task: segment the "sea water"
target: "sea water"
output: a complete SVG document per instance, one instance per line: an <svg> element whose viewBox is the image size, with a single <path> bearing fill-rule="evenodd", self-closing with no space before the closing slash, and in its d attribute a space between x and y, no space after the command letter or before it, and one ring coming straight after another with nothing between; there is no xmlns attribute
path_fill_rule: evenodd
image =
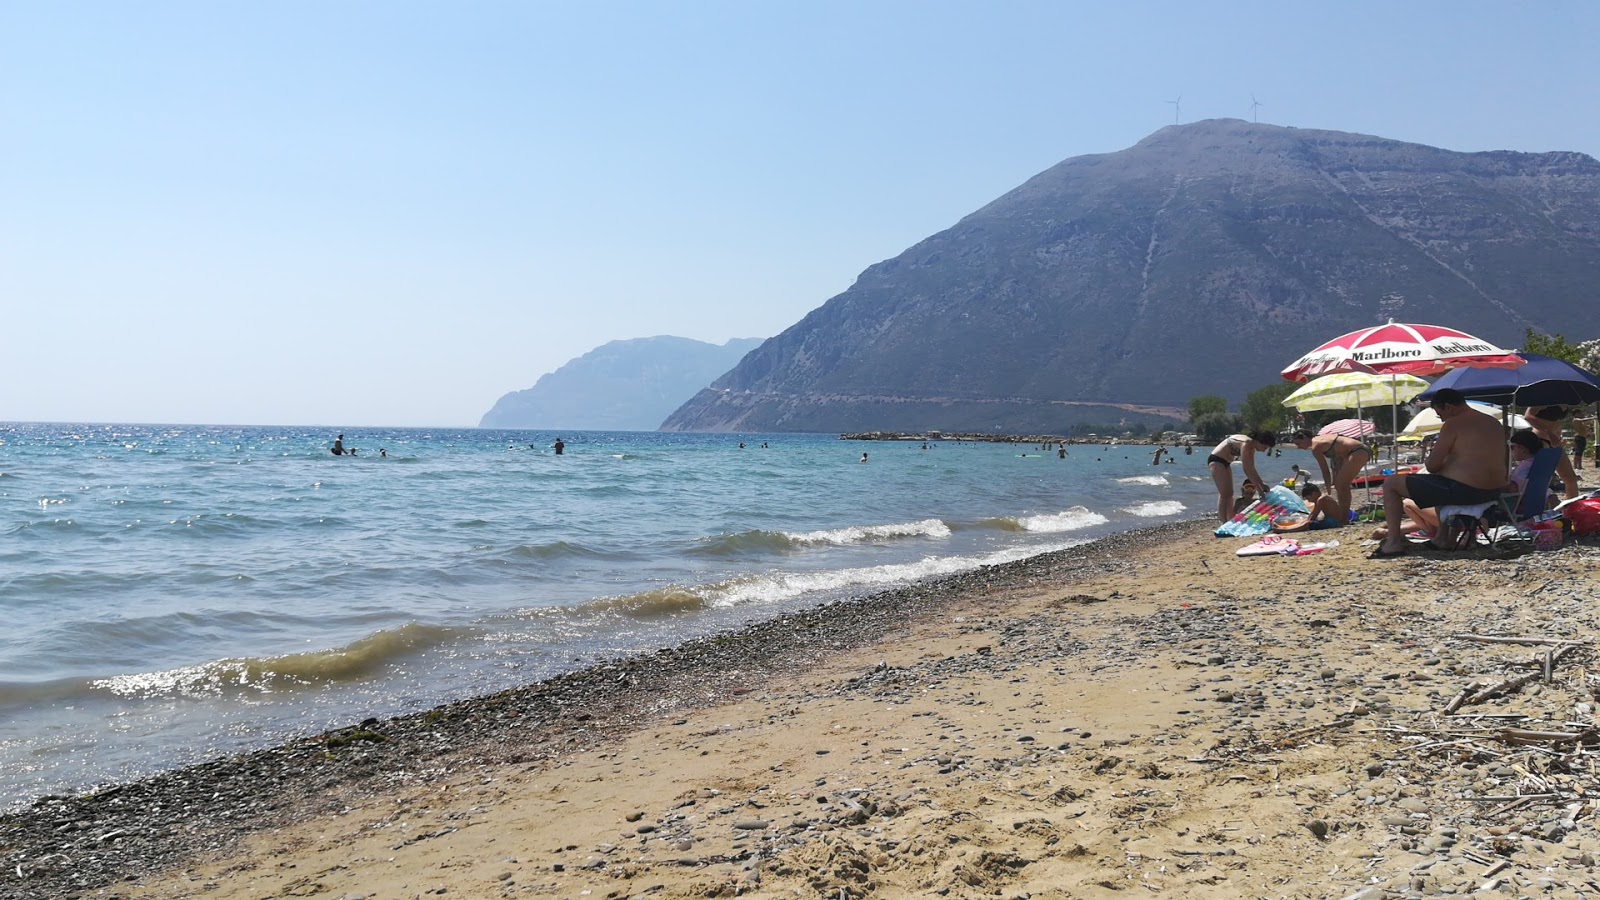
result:
<svg viewBox="0 0 1600 900"><path fill-rule="evenodd" d="M0 809L359 722L483 694L804 607L1066 547L1116 531L1208 513L1215 502L1201 454L1153 467L1147 446L1069 446L1066 459L1035 445L994 443L845 442L832 435L710 435L426 429L343 429L355 456L333 457L329 428L0 424Z"/></svg>

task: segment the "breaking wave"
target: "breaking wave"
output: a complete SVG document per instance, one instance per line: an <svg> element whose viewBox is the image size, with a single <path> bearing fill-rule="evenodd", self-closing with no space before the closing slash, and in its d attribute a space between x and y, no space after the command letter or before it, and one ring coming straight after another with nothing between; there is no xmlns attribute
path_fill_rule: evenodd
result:
<svg viewBox="0 0 1600 900"><path fill-rule="evenodd" d="M1186 510L1186 506L1180 501L1151 501L1128 507L1124 511L1136 516L1147 517L1158 517L1176 515Z"/></svg>
<svg viewBox="0 0 1600 900"><path fill-rule="evenodd" d="M130 698L151 698L171 696L215 696L237 691L271 692L332 683L359 681L379 673L388 663L457 638L464 633L458 629L412 623L393 629L380 631L340 648L272 657L225 659L199 665L154 672L120 675L89 682L91 688Z"/></svg>

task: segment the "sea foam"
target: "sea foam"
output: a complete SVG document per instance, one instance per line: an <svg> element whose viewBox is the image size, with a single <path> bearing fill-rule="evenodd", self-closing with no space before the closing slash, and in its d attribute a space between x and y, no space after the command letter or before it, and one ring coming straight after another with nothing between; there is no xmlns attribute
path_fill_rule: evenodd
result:
<svg viewBox="0 0 1600 900"><path fill-rule="evenodd" d="M1186 506L1178 501L1151 501L1128 507L1124 511L1136 516L1147 517L1158 517L1176 515L1186 510Z"/></svg>
<svg viewBox="0 0 1600 900"><path fill-rule="evenodd" d="M1103 515L1092 511L1082 506L1075 506L1058 513L1021 517L1018 521L1023 530L1041 533L1054 533L1078 530L1106 523L1108 519Z"/></svg>

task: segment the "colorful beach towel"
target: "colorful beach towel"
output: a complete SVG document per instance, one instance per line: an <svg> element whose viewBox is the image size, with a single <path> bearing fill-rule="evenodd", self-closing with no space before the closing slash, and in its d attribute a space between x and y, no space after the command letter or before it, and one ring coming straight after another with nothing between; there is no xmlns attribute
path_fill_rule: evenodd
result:
<svg viewBox="0 0 1600 900"><path fill-rule="evenodd" d="M1309 510L1295 493L1281 486L1275 486L1263 497L1239 512L1234 518L1218 527L1214 532L1217 537L1238 536L1254 536L1269 533L1274 518L1291 513L1308 514Z"/></svg>

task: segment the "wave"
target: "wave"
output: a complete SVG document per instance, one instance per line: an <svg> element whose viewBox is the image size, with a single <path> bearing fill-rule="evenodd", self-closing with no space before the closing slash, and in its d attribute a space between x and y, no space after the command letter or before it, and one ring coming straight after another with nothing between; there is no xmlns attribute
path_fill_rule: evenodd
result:
<svg viewBox="0 0 1600 900"><path fill-rule="evenodd" d="M724 609L753 604L772 604L808 595L828 594L858 588L883 588L962 572L1076 546L1081 540L1067 543L1002 550L975 556L930 557L914 562L805 573L781 573L739 578L694 587L674 586L633 594L598 599L560 612L615 612L634 618L650 619L709 609ZM534 615L547 615L553 610L537 610Z"/></svg>
<svg viewBox="0 0 1600 900"><path fill-rule="evenodd" d="M705 609L711 605L707 594L695 589L674 586L634 594L603 598L583 604L579 609L622 613L631 618L652 619Z"/></svg>
<svg viewBox="0 0 1600 900"><path fill-rule="evenodd" d="M119 675L90 681L91 688L128 698L143 699L172 696L213 696L239 691L270 693L294 688L363 680L380 672L386 665L417 652L455 639L465 633L460 629L411 623L398 628L380 631L339 648L273 657L224 659L195 666L152 672Z"/></svg>
<svg viewBox="0 0 1600 900"><path fill-rule="evenodd" d="M606 554L578 544L559 540L543 544L526 544L518 545L505 552L505 556L515 559L552 559L564 557L602 557Z"/></svg>
<svg viewBox="0 0 1600 900"><path fill-rule="evenodd" d="M34 707L55 702L81 700L90 694L89 682L80 678L66 678L51 681L31 682L0 682L0 708L17 707Z"/></svg>
<svg viewBox="0 0 1600 900"><path fill-rule="evenodd" d="M1015 517L994 517L981 520L972 527L994 529L1012 532L1024 532L1028 529L1023 525L1022 519Z"/></svg>
<svg viewBox="0 0 1600 900"><path fill-rule="evenodd" d="M1165 475L1143 475L1120 478L1116 479L1117 483L1126 484L1146 485L1155 486L1168 486L1169 482Z"/></svg>
<svg viewBox="0 0 1600 900"><path fill-rule="evenodd" d="M1156 517L1176 515L1186 510L1186 506L1180 501L1152 501L1125 508L1126 512L1136 516L1147 517Z"/></svg>
<svg viewBox="0 0 1600 900"><path fill-rule="evenodd" d="M950 536L952 528L940 519L927 519L913 522L858 526L808 532L786 532L762 530L753 530L707 539L691 550L692 554L722 556L753 552L774 552L815 545L842 545L910 537L946 538Z"/></svg>
<svg viewBox="0 0 1600 900"><path fill-rule="evenodd" d="M789 535L783 532L760 530L752 530L705 539L688 551L692 554L721 556L739 554L747 552L778 551L789 549L796 545Z"/></svg>
<svg viewBox="0 0 1600 900"><path fill-rule="evenodd" d="M1075 506L1061 512L1022 517L1017 520L1022 530L1030 532L1053 533L1077 530L1107 523L1107 517L1082 506Z"/></svg>
<svg viewBox="0 0 1600 900"><path fill-rule="evenodd" d="M815 544L846 544L903 537L950 537L951 529L941 519L932 518L913 522L850 527L801 533L782 533L792 542L798 545Z"/></svg>

